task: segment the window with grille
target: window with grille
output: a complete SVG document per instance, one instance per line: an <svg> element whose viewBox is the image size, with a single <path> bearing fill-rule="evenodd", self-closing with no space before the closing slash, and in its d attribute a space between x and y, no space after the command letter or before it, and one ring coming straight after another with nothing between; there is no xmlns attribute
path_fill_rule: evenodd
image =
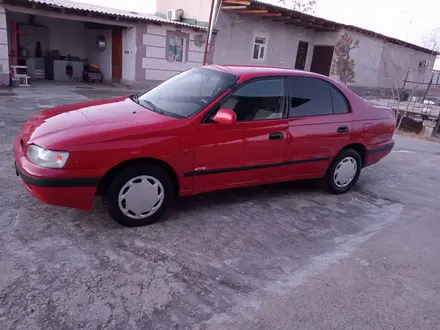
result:
<svg viewBox="0 0 440 330"><path fill-rule="evenodd" d="M169 36L168 38L167 59L168 61L175 62L185 62L184 55L185 38L173 36Z"/></svg>
<svg viewBox="0 0 440 330"><path fill-rule="evenodd" d="M262 59L264 59L266 52L267 38L263 37L256 36L254 39L253 52L253 59L257 60Z"/></svg>

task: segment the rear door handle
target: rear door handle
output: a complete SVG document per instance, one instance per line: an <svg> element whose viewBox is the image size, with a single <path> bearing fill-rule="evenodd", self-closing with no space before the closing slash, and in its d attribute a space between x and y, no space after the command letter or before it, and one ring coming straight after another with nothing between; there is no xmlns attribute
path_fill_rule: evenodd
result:
<svg viewBox="0 0 440 330"><path fill-rule="evenodd" d="M282 132L274 132L276 133L272 133L269 135L269 139L272 140L280 140L284 138L284 133Z"/></svg>
<svg viewBox="0 0 440 330"><path fill-rule="evenodd" d="M349 130L348 126L340 126L339 128L338 126L337 132L340 133L344 133L349 131Z"/></svg>

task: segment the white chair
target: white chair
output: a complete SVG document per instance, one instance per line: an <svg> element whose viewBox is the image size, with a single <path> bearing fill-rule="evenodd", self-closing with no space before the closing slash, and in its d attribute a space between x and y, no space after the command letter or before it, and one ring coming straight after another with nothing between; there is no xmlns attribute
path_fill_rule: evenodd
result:
<svg viewBox="0 0 440 330"><path fill-rule="evenodd" d="M13 72L13 77L17 78L19 81L19 86L30 86L29 82L30 78L30 77L27 73L27 67L28 66L24 66L13 65L11 68ZM19 71L25 72L26 72L26 73L19 73Z"/></svg>

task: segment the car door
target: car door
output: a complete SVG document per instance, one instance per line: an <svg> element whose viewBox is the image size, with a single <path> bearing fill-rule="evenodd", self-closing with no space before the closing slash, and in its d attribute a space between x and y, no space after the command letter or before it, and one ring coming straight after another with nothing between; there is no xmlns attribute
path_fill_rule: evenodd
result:
<svg viewBox="0 0 440 330"><path fill-rule="evenodd" d="M284 89L285 91L285 79L281 77L255 80L243 83L225 99L219 103L200 125L197 136L195 151L194 188L208 188L212 189L236 185L243 185L261 182L270 182L279 179L279 167L283 164L287 143L287 125ZM219 109L229 109L235 112L237 116L237 122L233 124L223 124L215 123L212 119Z"/></svg>
<svg viewBox="0 0 440 330"><path fill-rule="evenodd" d="M351 115L348 102L342 92L329 82L318 78L308 77L291 77L287 78L288 86L288 127L289 141L286 153L286 165L282 176L296 178L319 177L324 175L333 157L344 147L350 143L351 131Z"/></svg>

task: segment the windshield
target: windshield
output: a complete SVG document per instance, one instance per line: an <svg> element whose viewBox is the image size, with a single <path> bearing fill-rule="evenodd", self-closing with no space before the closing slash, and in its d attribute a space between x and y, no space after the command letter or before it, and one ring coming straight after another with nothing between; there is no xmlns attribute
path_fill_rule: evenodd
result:
<svg viewBox="0 0 440 330"><path fill-rule="evenodd" d="M148 109L165 115L177 118L187 118L201 110L205 106L234 83L238 78L237 76L212 69L202 68L194 68L181 73L171 78L154 88L137 97L133 100Z"/></svg>

